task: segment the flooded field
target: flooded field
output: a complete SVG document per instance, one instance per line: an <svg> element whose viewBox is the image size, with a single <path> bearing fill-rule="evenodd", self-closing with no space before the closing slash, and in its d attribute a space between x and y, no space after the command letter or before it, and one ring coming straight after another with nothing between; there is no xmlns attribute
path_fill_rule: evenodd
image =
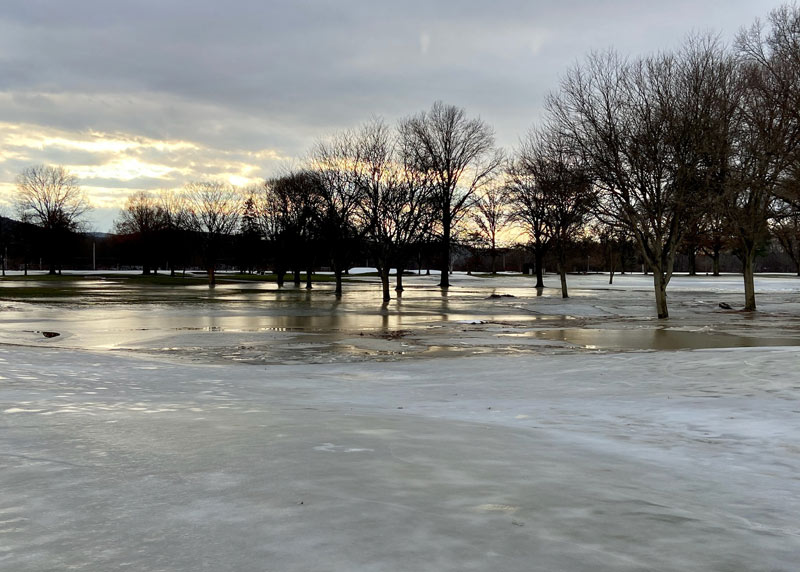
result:
<svg viewBox="0 0 800 572"><path fill-rule="evenodd" d="M200 283L170 286L112 279L60 284L3 280L0 295L0 517L0 568L23 572L47 570L260 570L314 571L322 561L335 570L581 570L586 572L720 570L796 571L798 550L800 394L800 280L763 276L757 281L759 312L742 313L739 277L676 279L669 289L671 318L655 320L648 276L621 276L610 288L604 276L570 276L572 298L563 301L557 289L534 290L528 277L481 278L458 275L444 296L433 277L410 277L403 297L382 305L374 278L348 283L340 300L324 282L310 291L255 282L223 284L211 291Z"/></svg>
<svg viewBox="0 0 800 572"><path fill-rule="evenodd" d="M792 310L800 280L763 278L760 301L764 310L754 314L720 310L719 302L737 304L738 277L725 277L708 286L708 281L678 281L670 294L672 318L660 321L652 318L652 297L647 276L618 277L616 286L609 287L602 276L579 276L572 278L571 299L562 300L558 289L535 290L529 277L478 278L461 275L450 289L442 292L433 276L409 277L403 294L384 305L376 279L366 277L347 282L344 297L336 298L331 283L317 283L312 290L290 286L279 289L274 283L247 281L221 284L212 290L201 282L175 285L141 284L120 278L89 279L61 282L7 280L0 283L0 339L2 343L102 350L124 350L202 361L241 361L255 363L309 363L493 353L658 350L800 345L800 320Z"/></svg>

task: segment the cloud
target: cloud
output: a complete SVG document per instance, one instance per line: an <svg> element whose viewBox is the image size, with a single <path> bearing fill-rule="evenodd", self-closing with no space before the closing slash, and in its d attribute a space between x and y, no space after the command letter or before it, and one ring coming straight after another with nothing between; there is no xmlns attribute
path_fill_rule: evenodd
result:
<svg viewBox="0 0 800 572"><path fill-rule="evenodd" d="M623 53L647 52L673 46L692 29L720 29L727 38L778 4L776 0L724 0L659 2L643 0L564 0L558 3L526 0L461 0L386 2L291 0L70 0L4 0L0 23L0 182L7 190L22 167L36 163L56 163L74 167L87 182L105 181L124 197L127 188L181 185L184 180L214 175L240 181L268 175L303 156L315 139L380 114L390 122L429 107L436 99L459 105L495 126L499 144L510 147L540 115L544 94L557 87L559 74L590 50L614 45Z"/></svg>

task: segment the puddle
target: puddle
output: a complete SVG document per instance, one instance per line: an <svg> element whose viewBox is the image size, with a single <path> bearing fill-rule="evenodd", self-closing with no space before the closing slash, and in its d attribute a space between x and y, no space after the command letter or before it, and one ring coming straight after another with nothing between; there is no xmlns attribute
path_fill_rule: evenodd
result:
<svg viewBox="0 0 800 572"><path fill-rule="evenodd" d="M800 346L800 339L788 337L754 337L711 332L700 332L657 328L617 329L585 328L567 328L530 331L520 334L500 334L509 337L531 337L544 340L565 342L591 349L654 350L674 350L748 347Z"/></svg>

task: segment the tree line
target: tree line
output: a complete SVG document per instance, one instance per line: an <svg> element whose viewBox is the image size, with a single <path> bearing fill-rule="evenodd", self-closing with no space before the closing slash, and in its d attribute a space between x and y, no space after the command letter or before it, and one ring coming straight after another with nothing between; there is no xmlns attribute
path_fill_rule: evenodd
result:
<svg viewBox="0 0 800 572"><path fill-rule="evenodd" d="M776 240L798 266L800 260L800 9L792 5L775 9L767 19L741 31L731 47L708 35L691 35L677 49L641 57L625 57L613 51L593 53L564 73L559 87L548 96L543 119L507 155L496 147L492 128L479 118L470 118L463 109L440 102L391 126L378 117L315 143L301 167L244 190L214 181L190 182L182 192L136 193L129 198L117 221L115 232L141 240L145 274L154 264L154 252L178 266L188 241L201 247L211 286L222 247L235 239L237 251L255 267L268 247L272 268L281 284L285 274L329 267L336 278L336 294L342 294L342 276L366 250L378 269L385 301L390 298L389 269L397 268L397 291L402 291L402 272L422 256L438 261L441 288L448 288L453 244L481 245L491 254L492 271L502 243L523 241L532 253L539 288L546 255L557 263L563 296L567 297L568 253L590 235L609 252L607 269L613 278L617 250L633 242L646 270L652 274L658 318L668 318L667 288L680 252L688 256L690 273L698 252L711 255L718 275L720 255L731 250L742 262L746 310L756 309L754 283L755 259L769 241ZM23 221L32 221L53 234L73 229L88 205L70 175L60 168L33 167L18 177L17 211Z"/></svg>

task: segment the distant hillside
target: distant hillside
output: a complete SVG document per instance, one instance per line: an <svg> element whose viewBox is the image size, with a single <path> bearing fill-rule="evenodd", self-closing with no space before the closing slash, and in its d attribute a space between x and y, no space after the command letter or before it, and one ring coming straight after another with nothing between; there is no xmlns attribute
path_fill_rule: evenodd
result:
<svg viewBox="0 0 800 572"><path fill-rule="evenodd" d="M5 235L16 236L22 230L28 228L32 228L35 226L28 223L24 223L4 216L0 216L0 235Z"/></svg>
<svg viewBox="0 0 800 572"><path fill-rule="evenodd" d="M39 228L35 225L30 223L26 223L10 218L4 216L0 216L0 240L4 240L14 242L19 236L27 231L35 233ZM113 235L105 232L88 232L86 233L79 233L93 238L104 239Z"/></svg>

